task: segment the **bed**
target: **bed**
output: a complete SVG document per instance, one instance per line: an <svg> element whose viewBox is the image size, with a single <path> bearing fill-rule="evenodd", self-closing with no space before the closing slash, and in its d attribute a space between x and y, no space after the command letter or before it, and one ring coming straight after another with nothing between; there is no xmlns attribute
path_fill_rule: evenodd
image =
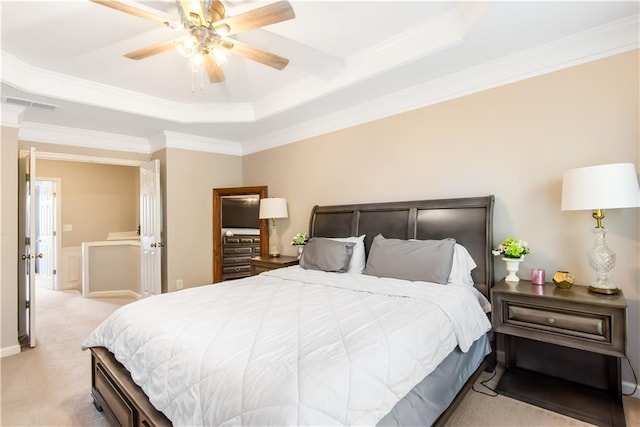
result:
<svg viewBox="0 0 640 427"><path fill-rule="evenodd" d="M350 425L443 425L481 371L495 364L487 312L493 278L491 257L493 196L313 207L308 231L311 239L298 266L270 271L257 276L151 297L122 307L94 331L82 345L92 351L92 392L94 403L115 425ZM449 266L411 261L420 250L430 254L452 253ZM406 279L405 274L422 274L427 267L430 280ZM466 271L468 277L458 280L453 271ZM470 257L475 269L462 261Z"/></svg>

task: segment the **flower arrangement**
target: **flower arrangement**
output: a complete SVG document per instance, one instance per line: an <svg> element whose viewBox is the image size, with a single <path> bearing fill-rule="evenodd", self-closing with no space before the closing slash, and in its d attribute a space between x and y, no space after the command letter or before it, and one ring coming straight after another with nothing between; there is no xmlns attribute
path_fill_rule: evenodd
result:
<svg viewBox="0 0 640 427"><path fill-rule="evenodd" d="M307 233L302 233L298 232L293 238L291 242L291 245L298 246L305 245L308 241L308 237Z"/></svg>
<svg viewBox="0 0 640 427"><path fill-rule="evenodd" d="M501 244L497 246L492 250L492 254L496 256L501 255L506 258L519 258L529 253L528 243L526 241L514 238L506 238Z"/></svg>

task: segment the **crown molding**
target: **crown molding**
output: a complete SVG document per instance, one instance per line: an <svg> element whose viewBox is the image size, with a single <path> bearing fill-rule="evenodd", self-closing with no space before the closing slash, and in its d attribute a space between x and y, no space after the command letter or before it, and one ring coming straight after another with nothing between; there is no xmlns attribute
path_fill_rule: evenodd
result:
<svg viewBox="0 0 640 427"><path fill-rule="evenodd" d="M485 3L463 3L423 24L408 29L346 60L335 78L326 79L326 76L311 76L286 87L253 103L219 104L183 104L131 91L36 68L3 51L2 56L4 71L3 79L13 86L27 92L149 117L181 123L231 123L254 122L291 109L357 83L381 72L462 42L465 35L489 9ZM422 49L414 49L417 44Z"/></svg>
<svg viewBox="0 0 640 427"><path fill-rule="evenodd" d="M125 166L138 167L145 163L146 161L115 158L79 155L67 153L60 153L41 151L36 150L35 155L37 159L46 160L63 161L76 162L89 163L106 164L120 166Z"/></svg>
<svg viewBox="0 0 640 427"><path fill-rule="evenodd" d="M18 136L20 140L72 146L149 154L165 148L175 148L196 151L239 156L243 155L242 146L239 142L198 136L168 131L164 131L162 134L150 139L94 131L24 122L19 127Z"/></svg>
<svg viewBox="0 0 640 427"><path fill-rule="evenodd" d="M3 103L1 109L1 122L2 126L16 128L20 127L20 123L22 122L23 115L26 108L24 107L13 105Z"/></svg>
<svg viewBox="0 0 640 427"><path fill-rule="evenodd" d="M366 50L346 59L342 64L338 73L332 74L332 70L327 70L323 73L310 76L286 87L254 103L257 120L263 119L312 101L357 84L387 70L394 68L463 42L464 37L489 10L486 3L462 3L455 8L435 17L426 23L410 28ZM414 47L420 45L420 50Z"/></svg>
<svg viewBox="0 0 640 427"><path fill-rule="evenodd" d="M167 148L175 148L196 151L213 153L239 156L243 155L242 145L238 142L220 139L197 136L169 131L164 131L165 142L164 145Z"/></svg>
<svg viewBox="0 0 640 427"><path fill-rule="evenodd" d="M32 123L28 122L24 122L19 126L18 137L21 140L89 148L110 150L148 154L150 153L150 146L148 140L143 138L88 130Z"/></svg>
<svg viewBox="0 0 640 427"><path fill-rule="evenodd" d="M254 139L242 142L203 137L167 131L154 138L148 139L85 130L21 122L23 107L2 104L2 125L19 127L19 138L24 140L148 154L167 147L240 156L268 149L430 105L603 58L638 48L639 15L635 15L543 45L400 91L320 117L266 134ZM202 121L200 106L180 106L184 115L193 115ZM353 64L362 61L370 67L376 56L374 52L352 60ZM260 119L270 115L270 107L260 101L257 105L261 111ZM159 100L165 105L157 108L157 99L134 93L130 94L154 100L156 108L162 109L167 107L165 101ZM68 80L65 88L76 84L77 79L69 79L60 75L61 80ZM256 120L253 105L247 107L252 122ZM209 122L213 113L205 108L204 114ZM3 75L7 69L3 52ZM302 92L304 87L295 85L295 91ZM289 100L273 108L282 108ZM88 86L100 86L88 81ZM307 85L313 86L314 82L306 81ZM119 92L109 86L108 91ZM287 97L287 93L281 92L280 96ZM240 113L246 120L248 114ZM361 66L354 64L352 70Z"/></svg>
<svg viewBox="0 0 640 427"><path fill-rule="evenodd" d="M243 143L244 153L249 154L361 124L501 86L578 65L639 48L639 38L638 34L639 18L637 14L614 22L484 64L400 91L308 121L264 135L259 138Z"/></svg>
<svg viewBox="0 0 640 427"><path fill-rule="evenodd" d="M2 52L2 81L25 92L108 109L181 123L239 123L255 121L253 107L250 103L222 104L183 104L144 94L37 68L30 65L3 51Z"/></svg>

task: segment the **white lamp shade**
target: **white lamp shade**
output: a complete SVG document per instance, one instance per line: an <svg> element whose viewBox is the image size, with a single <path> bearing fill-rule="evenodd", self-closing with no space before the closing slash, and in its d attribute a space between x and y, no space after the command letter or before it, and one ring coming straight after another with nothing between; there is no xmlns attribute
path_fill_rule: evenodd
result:
<svg viewBox="0 0 640 427"><path fill-rule="evenodd" d="M640 189L634 165L630 163L620 163L578 168L565 172L563 178L561 210L584 210L626 208L636 207L640 206Z"/></svg>
<svg viewBox="0 0 640 427"><path fill-rule="evenodd" d="M260 201L259 219L283 218L287 218L288 216L287 203L285 198L263 198Z"/></svg>

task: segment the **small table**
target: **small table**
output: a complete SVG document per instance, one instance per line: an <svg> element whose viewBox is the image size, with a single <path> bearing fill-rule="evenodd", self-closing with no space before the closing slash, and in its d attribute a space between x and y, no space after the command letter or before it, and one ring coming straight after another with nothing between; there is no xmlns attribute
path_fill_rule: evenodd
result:
<svg viewBox="0 0 640 427"><path fill-rule="evenodd" d="M290 266L297 265L299 261L297 257L283 255L278 257L268 257L260 256L251 258L251 275L253 276L261 273L267 271Z"/></svg>
<svg viewBox="0 0 640 427"><path fill-rule="evenodd" d="M553 284L535 285L525 279L516 284L503 281L492 287L492 318L494 331L504 337L505 371L497 387L499 393L597 425L625 426L625 421L622 403L621 374L621 358L626 357L626 301L623 295L610 296L589 293L587 287L575 285L568 289L559 289Z"/></svg>

